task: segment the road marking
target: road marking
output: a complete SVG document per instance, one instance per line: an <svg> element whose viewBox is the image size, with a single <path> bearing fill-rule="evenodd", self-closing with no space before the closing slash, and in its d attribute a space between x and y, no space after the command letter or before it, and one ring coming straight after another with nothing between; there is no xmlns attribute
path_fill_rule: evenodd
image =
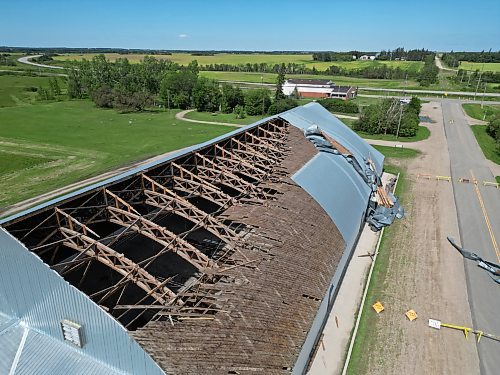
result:
<svg viewBox="0 0 500 375"><path fill-rule="evenodd" d="M474 186L482 211L489 233L493 246L497 256L497 258L500 262L500 251L493 232L490 221L485 208L484 202L481 195L480 191L477 185L475 183ZM476 180L472 170L471 168L470 172L473 179L474 180Z"/></svg>

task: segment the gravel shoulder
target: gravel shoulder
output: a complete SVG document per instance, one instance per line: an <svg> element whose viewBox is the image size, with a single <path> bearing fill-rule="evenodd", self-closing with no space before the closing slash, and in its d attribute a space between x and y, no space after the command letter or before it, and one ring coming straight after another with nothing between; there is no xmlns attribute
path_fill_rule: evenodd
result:
<svg viewBox="0 0 500 375"><path fill-rule="evenodd" d="M421 154L417 158L400 162L400 166L407 169L408 187L405 204L406 220L393 230L386 244L390 252L388 264L385 274L380 280L382 284L380 295L375 297L385 305L385 311L371 318L375 327L374 334L363 339L361 356L363 373L370 374L479 374L479 359L474 339L465 340L462 332L444 329L437 331L426 326L430 317L447 323L472 326L463 262L446 241L447 234L459 239L459 231L452 184L446 181L421 179L417 178L418 174L425 174L450 176L450 163L442 116L440 102L431 102L423 105L423 114L432 117L437 122L430 125L431 135L427 140L417 143ZM410 323L403 314L410 309L414 309L420 318ZM376 301L367 301L368 307ZM367 314L376 314L370 309Z"/></svg>

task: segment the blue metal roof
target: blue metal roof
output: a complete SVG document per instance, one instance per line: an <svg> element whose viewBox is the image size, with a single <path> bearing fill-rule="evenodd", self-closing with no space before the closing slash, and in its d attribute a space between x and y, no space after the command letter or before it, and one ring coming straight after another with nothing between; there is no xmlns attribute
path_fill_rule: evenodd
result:
<svg viewBox="0 0 500 375"><path fill-rule="evenodd" d="M0 364L9 362L3 356L13 359L11 349L3 349L17 347L18 333L9 333L11 326L23 326L30 330L26 347L23 351L26 359L26 371L21 373L43 373L43 367L36 371L27 371L36 363L43 365L47 360L47 367L50 363L56 368L64 369L57 364L60 353L77 358L90 358L98 365L116 369L116 373L137 373L160 374L164 373L145 351L131 338L126 330L110 315L103 310L87 296L64 280L58 273L50 269L38 256L31 252L20 242L0 227L0 311L2 315L0 322ZM64 341L61 329L61 322L65 318L82 325L85 343L82 349ZM89 360L73 360L69 364L71 371L54 371L49 374L88 373L84 366L88 365ZM14 318L17 322L8 319Z"/></svg>

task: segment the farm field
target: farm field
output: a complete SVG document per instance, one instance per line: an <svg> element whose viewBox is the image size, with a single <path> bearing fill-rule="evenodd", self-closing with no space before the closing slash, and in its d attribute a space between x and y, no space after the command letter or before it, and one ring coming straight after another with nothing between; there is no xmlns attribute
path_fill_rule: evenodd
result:
<svg viewBox="0 0 500 375"><path fill-rule="evenodd" d="M330 79L338 85L366 86L380 88L386 88L401 89L405 88L405 80L399 80L369 79L342 76L320 75L296 75L290 74L285 77L288 78L317 79ZM273 73L256 73L234 72L201 71L199 75L209 78L224 81L233 81L253 83L268 83L275 84L277 75ZM406 88L415 88L419 87L417 82L409 79L406 83Z"/></svg>
<svg viewBox="0 0 500 375"><path fill-rule="evenodd" d="M500 114L500 105L484 105L482 109L480 104L474 104L468 103L462 105L464 110L468 116L479 120L483 120L483 115L487 121L489 116L496 114Z"/></svg>
<svg viewBox="0 0 500 375"><path fill-rule="evenodd" d="M234 129L230 127L187 123L175 119L176 111L121 114L113 110L97 109L91 101L81 100L32 105L24 105L0 108L0 208L72 183L136 161L205 141Z"/></svg>
<svg viewBox="0 0 500 375"><path fill-rule="evenodd" d="M473 71L477 70L481 71L485 71L500 72L500 63L481 63L473 62L461 61L460 64L459 69L469 70Z"/></svg>
<svg viewBox="0 0 500 375"><path fill-rule="evenodd" d="M334 65L350 70L379 65L386 65L394 68L397 67L407 71L419 71L423 65L423 62L405 61L340 61L326 62L314 61L311 54L238 54L222 53L211 56L206 55L200 56L184 53L174 53L170 55L153 55L159 59L167 59L182 65L187 65L193 60L197 60L199 65L218 64L227 64L234 65L250 63L255 64L265 63L270 64L292 63L303 64L307 67L312 68L314 67L319 70L326 70L329 66ZM104 55L111 61L115 61L118 58L126 58L131 62L138 62L146 56L145 54L125 54L109 53ZM88 60L97 54L68 54L54 57L56 60L61 61L74 60L78 61L84 58Z"/></svg>

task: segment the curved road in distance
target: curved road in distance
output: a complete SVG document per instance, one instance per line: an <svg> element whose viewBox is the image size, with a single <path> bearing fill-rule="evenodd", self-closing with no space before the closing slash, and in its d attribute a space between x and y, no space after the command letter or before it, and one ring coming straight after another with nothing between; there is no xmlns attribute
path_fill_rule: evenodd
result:
<svg viewBox="0 0 500 375"><path fill-rule="evenodd" d="M43 55L27 55L29 56L24 56L19 58L18 61L20 63L34 66L43 68L58 69L65 69L64 67L47 65L43 64L35 63L31 61L29 59L41 57Z"/></svg>

